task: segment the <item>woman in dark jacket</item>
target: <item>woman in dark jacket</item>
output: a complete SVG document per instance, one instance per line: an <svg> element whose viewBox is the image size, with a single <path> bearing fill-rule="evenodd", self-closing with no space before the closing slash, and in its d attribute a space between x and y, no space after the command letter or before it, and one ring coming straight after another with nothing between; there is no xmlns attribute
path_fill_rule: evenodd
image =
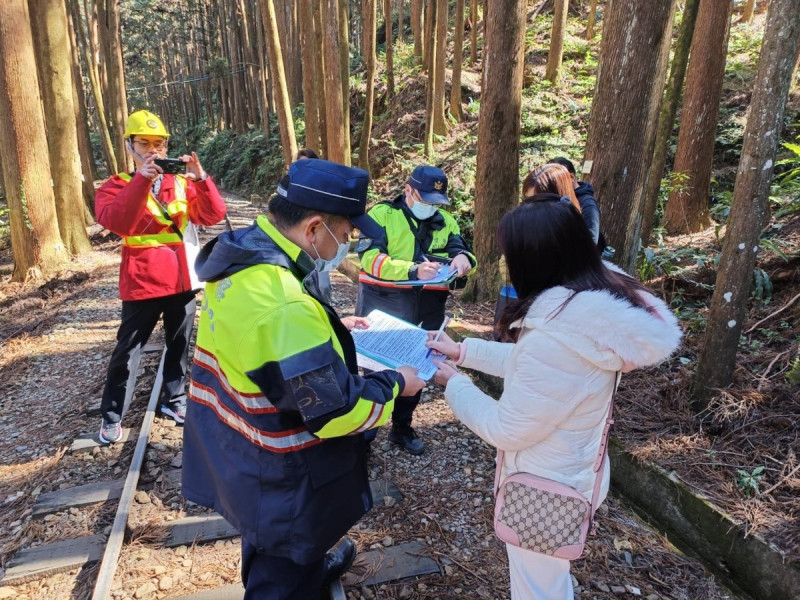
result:
<svg viewBox="0 0 800 600"><path fill-rule="evenodd" d="M583 194L583 203L578 195L574 177L571 173L569 167L574 171L574 167L568 159L556 158L541 167L530 172L524 180L522 188L523 202L541 198L545 195L566 198L580 213L592 237L594 244L598 245L599 229L599 210L593 196L588 193ZM496 306L495 317L495 324L509 300L517 299L516 291L512 285L506 284L501 289ZM505 265L501 260L501 273L507 280ZM586 184L590 190L591 185ZM569 163L568 167L564 162Z"/></svg>

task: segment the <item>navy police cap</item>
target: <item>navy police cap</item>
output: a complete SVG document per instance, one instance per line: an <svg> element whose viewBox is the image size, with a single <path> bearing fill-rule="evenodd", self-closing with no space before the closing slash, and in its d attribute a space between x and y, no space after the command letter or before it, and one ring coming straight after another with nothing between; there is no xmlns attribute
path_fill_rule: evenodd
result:
<svg viewBox="0 0 800 600"><path fill-rule="evenodd" d="M296 161L290 167L288 173L288 188L285 196L288 202L308 209L330 214L345 216L356 226L365 237L378 238L383 234L382 228L366 214L366 203L369 174L360 168L350 167L322 159Z"/></svg>
<svg viewBox="0 0 800 600"><path fill-rule="evenodd" d="M441 169L434 166L426 165L420 165L415 168L407 182L410 186L418 191L423 201L429 204L439 204L450 205L447 195L448 183L448 178Z"/></svg>

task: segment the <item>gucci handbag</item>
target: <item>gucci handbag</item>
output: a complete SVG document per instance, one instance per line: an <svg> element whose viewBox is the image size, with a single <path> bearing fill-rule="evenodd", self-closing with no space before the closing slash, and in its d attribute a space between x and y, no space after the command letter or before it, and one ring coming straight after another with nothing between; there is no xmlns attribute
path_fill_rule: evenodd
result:
<svg viewBox="0 0 800 600"><path fill-rule="evenodd" d="M581 557L595 511L602 481L609 432L612 423L614 393L612 395L598 453L593 469L596 475L591 502L579 491L565 484L524 472L513 473L501 481L504 457L504 452L498 448L495 484L495 495L494 528L499 539L509 544L557 558L573 560ZM614 392L619 382L618 372Z"/></svg>

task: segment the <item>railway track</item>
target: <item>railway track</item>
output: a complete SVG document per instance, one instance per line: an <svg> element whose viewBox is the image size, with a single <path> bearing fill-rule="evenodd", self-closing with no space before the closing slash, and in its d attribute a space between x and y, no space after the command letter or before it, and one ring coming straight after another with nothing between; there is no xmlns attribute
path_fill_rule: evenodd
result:
<svg viewBox="0 0 800 600"><path fill-rule="evenodd" d="M80 461L82 456L106 462L113 476L96 478L82 484L76 481L53 491L37 495L31 518L41 523L56 522L60 514L79 515L83 510L90 521L95 516L96 526L90 534L64 538L51 543L20 548L6 564L0 580L0 589L42 579L56 573L78 571L78 580L83 582L80 593L69 596L104 600L111 598L180 598L184 600L237 600L243 597L243 589L235 578L222 579L222 584L191 595L171 594L165 577L129 588L119 563L121 555L153 556L167 549L180 556L188 556L188 550L203 546L224 547L228 556L238 556L238 533L218 514L190 505L180 498L180 481L182 430L170 421L157 418L158 393L161 385L162 344L152 343L145 348L141 365L135 365L128 383L123 439L117 444L102 447L97 439L98 404L86 409L87 432L75 438L65 455L65 460ZM388 549L364 553L358 558L362 582L377 584L414 575L439 571L438 563L420 554L419 543L411 542ZM376 504L396 502L403 497L390 481L377 480L372 482ZM233 206L233 226L238 227L250 223L257 210L246 203ZM331 587L331 599L345 600L346 594L341 581ZM191 559L185 558L181 564L190 568L189 576L205 577L210 570L192 569ZM137 387L150 390L146 404L134 400ZM208 240L225 228L224 224L204 231L203 237ZM159 565L155 565L152 572L161 575ZM227 569L228 574L239 570Z"/></svg>
<svg viewBox="0 0 800 600"><path fill-rule="evenodd" d="M128 513L117 561L104 558L140 439L162 347L157 330L137 372L139 376L123 426L128 428L125 442L99 448L95 441L100 420L97 404L118 318L116 242L100 231L94 235L99 250L77 260L74 270L40 288L15 288L1 296L0 315L0 600L85 600L100 592L99 578L111 578L107 597L116 600L221 600L242 598L237 534L215 513L187 503L180 494L182 430L171 421L153 416ZM492 531L491 483L494 473L494 452L457 422L436 388L424 394L414 420L431 451L417 458L393 448L382 431L368 463L377 507L351 530L362 553L334 594L354 600L401 598L508 600L506 552ZM589 556L575 565L576 591L583 598L617 598L613 590L635 585L650 600L693 596L702 588L705 599L723 600L734 596L719 587L701 564L678 553L613 496L603 507ZM334 306L344 315L353 310L356 289L340 273L334 273ZM226 198L233 227L249 225L260 210L245 201ZM479 307L470 314L472 323L491 329L490 313ZM201 234L206 240L226 228L224 223Z"/></svg>
<svg viewBox="0 0 800 600"><path fill-rule="evenodd" d="M155 376L147 407L136 434L127 429L123 444L136 444L124 478L91 483L40 495L34 507L34 514L38 519L62 510L72 510L99 502L117 502L114 520L108 535L92 535L23 550L13 558L5 572L2 583L9 585L43 577L60 571L83 567L96 562L99 566L91 596L92 600L104 600L110 597L120 554L126 542L130 540L130 518L136 493L145 491L139 488L140 475L144 468L148 450L157 450L157 445L150 442L161 382L162 352L158 370ZM168 534L159 545L167 548L190 544L207 543L236 537L238 533L217 514L173 520L165 529ZM242 597L241 586L233 585L228 587L206 591L201 597L232 598ZM91 434L75 440L70 452L89 452L100 446ZM163 473L161 480L168 487L179 486L179 468ZM344 591L341 584L333 587L331 598L344 599Z"/></svg>

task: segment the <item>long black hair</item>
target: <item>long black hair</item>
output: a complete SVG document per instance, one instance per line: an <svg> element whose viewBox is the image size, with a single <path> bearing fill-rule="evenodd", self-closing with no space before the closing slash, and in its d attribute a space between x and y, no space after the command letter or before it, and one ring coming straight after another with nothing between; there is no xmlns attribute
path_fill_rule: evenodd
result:
<svg viewBox="0 0 800 600"><path fill-rule="evenodd" d="M498 320L495 331L501 341L517 341L520 329L511 329L510 324L524 317L533 302L542 292L553 287L562 286L576 293L591 290L603 290L628 301L634 306L651 310L639 294L647 289L630 277L610 270L603 263L596 250L590 234L580 214L568 200L555 194L537 194L505 215L500 221L497 232L499 249L505 257L510 281L516 290L518 298L509 302ZM555 315L566 306L568 299Z"/></svg>

